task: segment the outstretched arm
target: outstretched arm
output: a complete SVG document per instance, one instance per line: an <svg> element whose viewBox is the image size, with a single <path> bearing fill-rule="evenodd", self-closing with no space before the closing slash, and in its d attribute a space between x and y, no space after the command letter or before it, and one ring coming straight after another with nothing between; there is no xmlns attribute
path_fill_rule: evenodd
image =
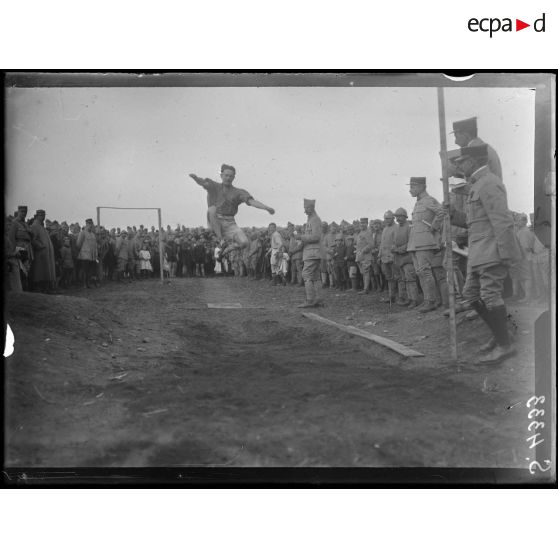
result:
<svg viewBox="0 0 558 558"><path fill-rule="evenodd" d="M206 187L207 185L207 179L203 179L199 177L195 174L194 173L190 173L189 176L199 185L203 187Z"/></svg>
<svg viewBox="0 0 558 558"><path fill-rule="evenodd" d="M276 212L275 211L274 209L258 201L253 198L251 198L245 203L250 206L260 209L265 210L272 215Z"/></svg>

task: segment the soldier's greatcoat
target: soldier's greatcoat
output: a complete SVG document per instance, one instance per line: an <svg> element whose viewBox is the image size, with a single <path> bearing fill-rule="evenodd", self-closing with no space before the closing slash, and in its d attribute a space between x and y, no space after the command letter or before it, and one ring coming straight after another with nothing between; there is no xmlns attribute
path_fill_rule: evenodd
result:
<svg viewBox="0 0 558 558"><path fill-rule="evenodd" d="M452 223L461 226L468 227L469 241L468 270L474 271L487 267L507 262L511 263L520 259L520 249L514 230L514 223L512 213L508 210L506 190L501 180L489 170L486 165L477 170L471 177L471 186L466 205L466 213L456 210L452 211Z"/></svg>

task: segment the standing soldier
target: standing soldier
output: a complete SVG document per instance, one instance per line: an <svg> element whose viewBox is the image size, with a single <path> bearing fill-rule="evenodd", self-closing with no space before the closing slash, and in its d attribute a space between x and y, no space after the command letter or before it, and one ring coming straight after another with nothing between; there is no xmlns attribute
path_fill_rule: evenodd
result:
<svg viewBox="0 0 558 558"><path fill-rule="evenodd" d="M373 290L380 292L384 290L383 275L381 271L380 257L379 256L382 232L382 220L376 219L370 222L370 226L372 242L371 259L371 268L370 272L371 276L371 285Z"/></svg>
<svg viewBox="0 0 558 558"><path fill-rule="evenodd" d="M303 244L303 270L302 275L304 280L306 293L306 302L298 306L301 308L313 307L319 305L321 301L317 299L316 283L320 281L321 246L322 230L322 224L320 219L315 210L315 200L304 199L304 211L308 218L305 232L300 238Z"/></svg>
<svg viewBox="0 0 558 558"><path fill-rule="evenodd" d="M329 230L324 239L324 243L326 251L326 266L329 279L329 287L331 288L338 287L334 264L333 253L336 246L336 238L339 231L338 226L334 221L329 225Z"/></svg>
<svg viewBox="0 0 558 558"><path fill-rule="evenodd" d="M320 264L320 273L322 285L322 288L327 288L328 284L328 269L327 260L328 240L328 235L329 227L327 222L323 220L321 229L320 252L321 259Z"/></svg>
<svg viewBox="0 0 558 558"><path fill-rule="evenodd" d="M363 290L358 293L360 294L368 294L371 290L371 275L372 253L373 243L372 232L368 227L368 218L364 217L360 219L360 227L361 229L356 238L356 260L358 267L363 279Z"/></svg>
<svg viewBox="0 0 558 558"><path fill-rule="evenodd" d="M15 251L19 253L18 264L21 262L20 267L21 272L20 277L23 290L29 290L29 274L33 257L32 240L32 233L30 227L26 221L26 217L28 209L27 206L19 205L16 216L12 221L8 236Z"/></svg>
<svg viewBox="0 0 558 558"><path fill-rule="evenodd" d="M90 282L97 271L98 249L96 234L93 231L93 219L86 219L86 224L83 230L80 231L77 242L77 246L79 250L78 259L80 262L80 267L84 276L83 288L91 288Z"/></svg>
<svg viewBox="0 0 558 558"><path fill-rule="evenodd" d="M422 313L430 312L436 309L437 290L432 268L435 254L439 249L439 242L437 234L443 213L442 207L437 200L426 192L426 177L411 177L409 185L411 196L418 198L412 213L412 224L407 249L411 254L414 267L419 278L424 295L424 302L417 310Z"/></svg>
<svg viewBox="0 0 558 558"><path fill-rule="evenodd" d="M394 262L393 266L398 284L398 297L396 303L401 306L409 306L409 308L415 308L418 304L418 291L416 281L416 274L413 264L412 257L407 248L411 227L407 220L408 216L407 211L403 208L398 208L395 212L395 218L398 224L396 228L393 250L394 258Z"/></svg>
<svg viewBox="0 0 558 558"><path fill-rule="evenodd" d="M456 164L471 184L466 213L451 207L450 214L452 222L458 225L467 227L469 232L469 251L467 276L463 293L464 297L486 323L494 336L479 349L484 352L491 351L485 356L480 358L479 362L485 364L495 364L508 358L515 353L510 341L507 326L507 311L503 298L503 285L510 265L519 258L520 251L514 231L513 217L508 208L506 190L501 180L488 169L488 150L486 144L462 148L460 157L456 158Z"/></svg>
<svg viewBox="0 0 558 558"><path fill-rule="evenodd" d="M380 244L380 253L379 257L382 272L387 282L388 288L388 298L381 301L391 303L395 302L396 296L396 282L394 278L393 268L394 256L392 251L395 240L396 228L394 224L394 215L392 211L388 210L384 215L384 228L382 232Z"/></svg>
<svg viewBox="0 0 558 558"><path fill-rule="evenodd" d="M55 260L54 249L49 235L44 226L46 214L44 210L40 209L36 211L34 220L30 228L32 235L32 241L34 257L31 269L31 279L34 290L46 293L54 293L54 287L56 279L55 270Z"/></svg>
<svg viewBox="0 0 558 558"><path fill-rule="evenodd" d="M502 181L502 167L497 152L490 146L477 136L477 118L473 117L464 120L453 122L453 133L455 137L455 142L460 148L481 145L487 145L487 150L488 163L489 170ZM451 162L448 166L448 174L452 175L456 169Z"/></svg>

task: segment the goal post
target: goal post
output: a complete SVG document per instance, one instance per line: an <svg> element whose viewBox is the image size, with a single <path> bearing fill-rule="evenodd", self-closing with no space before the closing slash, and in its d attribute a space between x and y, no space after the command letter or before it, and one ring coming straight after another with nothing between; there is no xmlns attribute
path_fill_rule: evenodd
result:
<svg viewBox="0 0 558 558"><path fill-rule="evenodd" d="M96 210L97 212L97 226L99 226L100 228L101 222L100 218L101 214L101 209L131 210L152 210L157 211L158 220L159 242L159 252L160 274L160 279L162 284L164 281L164 272L163 267L164 255L163 251L162 230L162 219L161 208L145 207L125 207L103 206L97 206Z"/></svg>

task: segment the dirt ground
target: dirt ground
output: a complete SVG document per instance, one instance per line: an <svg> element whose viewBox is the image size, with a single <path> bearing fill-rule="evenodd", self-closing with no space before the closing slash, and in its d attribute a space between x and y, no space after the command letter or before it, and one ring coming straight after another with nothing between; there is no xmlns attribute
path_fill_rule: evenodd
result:
<svg viewBox="0 0 558 558"><path fill-rule="evenodd" d="M226 278L173 279L169 285L152 279L128 285L109 283L92 290L72 289L67 295L7 294L6 319L15 333L15 353L5 361L5 467L59 467L194 466L523 467L531 453L525 441L528 421L524 402L534 393L533 322L543 308L510 305L511 318L517 325L518 356L490 369L474 364L478 345L487 339L487 330L479 320L467 321L459 314L458 336L461 365L458 370L450 360L448 320L438 311L426 315L378 302L378 296L323 290L325 306L314 311L324 317L399 341L423 353L424 357L404 358L386 348L303 317L296 305L304 299L304 288L271 286L267 281ZM243 308L209 310L207 303L238 302Z"/></svg>

